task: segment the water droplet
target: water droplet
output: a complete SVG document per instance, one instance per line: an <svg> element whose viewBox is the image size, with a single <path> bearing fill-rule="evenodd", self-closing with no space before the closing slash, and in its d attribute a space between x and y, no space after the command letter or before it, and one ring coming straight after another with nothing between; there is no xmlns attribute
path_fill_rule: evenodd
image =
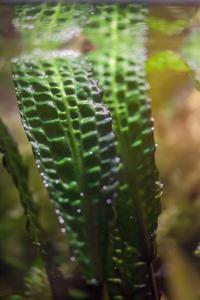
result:
<svg viewBox="0 0 200 300"><path fill-rule="evenodd" d="M40 168L40 160L37 159L36 162L37 167ZM35 147L34 144L33 147Z"/></svg>
<svg viewBox="0 0 200 300"><path fill-rule="evenodd" d="M111 199L107 199L106 202L108 205L112 204L112 200Z"/></svg>
<svg viewBox="0 0 200 300"><path fill-rule="evenodd" d="M89 283L93 285L97 285L98 283L98 281L94 278L90 280L89 279Z"/></svg>
<svg viewBox="0 0 200 300"><path fill-rule="evenodd" d="M55 210L56 214L60 214L60 210L58 209Z"/></svg>
<svg viewBox="0 0 200 300"><path fill-rule="evenodd" d="M130 219L133 219L133 216L130 216Z"/></svg>
<svg viewBox="0 0 200 300"><path fill-rule="evenodd" d="M59 215L58 220L60 224L64 224L64 219L60 216Z"/></svg>
<svg viewBox="0 0 200 300"><path fill-rule="evenodd" d="M61 228L61 232L64 233L66 232L66 229L65 228Z"/></svg>
<svg viewBox="0 0 200 300"><path fill-rule="evenodd" d="M81 209L77 209L77 213L80 214L81 213Z"/></svg>
<svg viewBox="0 0 200 300"><path fill-rule="evenodd" d="M35 241L33 241L33 244L39 247L40 247L41 244L39 242Z"/></svg>
<svg viewBox="0 0 200 300"><path fill-rule="evenodd" d="M109 188L107 186L103 186L102 190L105 191Z"/></svg>
<svg viewBox="0 0 200 300"><path fill-rule="evenodd" d="M118 157L116 157L115 160L116 163L120 163L120 158Z"/></svg>
<svg viewBox="0 0 200 300"><path fill-rule="evenodd" d="M82 191L80 194L81 197L84 197L84 193Z"/></svg>

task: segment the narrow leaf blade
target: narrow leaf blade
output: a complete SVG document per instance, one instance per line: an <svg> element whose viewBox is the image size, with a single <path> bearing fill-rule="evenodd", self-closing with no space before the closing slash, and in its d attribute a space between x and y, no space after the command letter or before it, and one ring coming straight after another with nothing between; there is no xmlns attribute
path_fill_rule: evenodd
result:
<svg viewBox="0 0 200 300"><path fill-rule="evenodd" d="M42 229L38 221L38 211L34 202L31 192L29 188L28 175L28 169L25 165L18 150L16 143L4 124L0 118L0 151L3 155L3 163L8 172L11 176L19 192L21 203L24 209L27 220L27 225L28 231L32 238L34 242L40 243L40 238L42 233Z"/></svg>

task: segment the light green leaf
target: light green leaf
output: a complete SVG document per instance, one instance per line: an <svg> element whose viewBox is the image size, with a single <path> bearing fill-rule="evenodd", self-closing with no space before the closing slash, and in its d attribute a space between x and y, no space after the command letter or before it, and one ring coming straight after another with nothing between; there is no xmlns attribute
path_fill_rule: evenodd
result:
<svg viewBox="0 0 200 300"><path fill-rule="evenodd" d="M170 20L158 18L159 17L150 16L148 19L148 24L150 29L153 30L157 31L163 34L172 35L177 34L184 30L185 28L188 24L189 23L188 20L184 19Z"/></svg>
<svg viewBox="0 0 200 300"><path fill-rule="evenodd" d="M199 88L200 89L200 48L200 31L199 29L195 29L186 41L184 45L182 50L182 54L184 58L187 62L190 67L194 73L196 81L197 81L197 88Z"/></svg>
<svg viewBox="0 0 200 300"><path fill-rule="evenodd" d="M172 70L185 72L189 71L189 67L181 56L175 52L171 51L164 51L157 53L152 56L149 58L148 59L146 63L146 69L147 73L149 73L159 71L163 71L167 69L171 69Z"/></svg>

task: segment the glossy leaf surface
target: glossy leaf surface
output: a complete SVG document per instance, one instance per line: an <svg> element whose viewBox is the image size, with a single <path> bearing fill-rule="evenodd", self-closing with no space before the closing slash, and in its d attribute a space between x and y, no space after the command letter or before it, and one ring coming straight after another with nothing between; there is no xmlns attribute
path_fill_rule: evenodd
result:
<svg viewBox="0 0 200 300"><path fill-rule="evenodd" d="M60 221L66 228L70 244L74 252L73 260L77 259L81 261L91 277L95 276L100 281L106 272L102 267L106 269L108 254L109 226L113 220L112 203L116 197L117 181L115 177L117 170L118 161L115 151L115 143L111 123L110 113L102 102L101 93L92 77L92 70L82 59L65 57L51 57L50 61L45 58L23 59L14 63L13 67L14 79L23 123L33 148L41 175L51 197L60 211L63 217Z"/></svg>
<svg viewBox="0 0 200 300"><path fill-rule="evenodd" d="M151 234L153 234L157 225L157 218L160 211L160 188L158 180L158 174L155 166L154 157L155 148L153 136L153 125L151 117L150 104L147 93L148 88L145 75L145 41L146 35L145 14L145 10L139 6L107 5L109 6L97 6L95 13L90 17L85 29L85 33L87 37L95 46L95 51L90 52L88 55L94 66L95 74L99 81L102 89L104 89L104 100L111 112L117 140L117 149L122 162L121 169L121 198L118 207L118 214L120 230L124 238L133 246L138 250L145 261L151 254Z"/></svg>
<svg viewBox="0 0 200 300"><path fill-rule="evenodd" d="M73 260L78 259L89 276L101 280L108 277L109 290L114 299L146 299L147 294L151 294L150 299L157 299L147 280L153 275L148 269L155 254L153 236L157 226L157 220L160 209L160 187L154 160L155 146L153 136L153 123L151 118L150 103L147 96L148 88L145 71L145 57L146 23L145 10L139 6L127 5L99 5L94 7L93 14L87 14L91 10L87 6L81 7L79 23L85 37L91 43L87 58L93 63L94 75L82 56L68 59L64 52L47 53L17 60L13 66L14 78L22 117L25 128L33 147L41 174L52 198L62 214L61 222L65 223L69 241L74 252ZM62 26L68 27L68 12L54 7L53 12L57 11L56 17L58 21L61 13ZM42 26L42 19L38 23L37 14L33 26L44 31L48 28L47 33L54 35L54 28L51 32L51 26ZM117 196L117 182L115 177L120 159L120 190ZM84 7L88 22L81 23ZM93 78L98 79L103 96ZM115 219L111 206L114 201ZM113 125L114 137L111 126L111 115ZM117 148L117 156L115 152L115 137ZM45 13L47 7L41 10ZM114 268L108 267L114 263ZM114 223L111 232L110 226Z"/></svg>

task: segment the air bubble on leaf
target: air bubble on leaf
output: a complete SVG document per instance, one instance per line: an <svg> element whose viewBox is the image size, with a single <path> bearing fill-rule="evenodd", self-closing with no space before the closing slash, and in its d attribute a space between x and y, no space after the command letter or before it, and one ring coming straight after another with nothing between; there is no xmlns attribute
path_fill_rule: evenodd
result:
<svg viewBox="0 0 200 300"><path fill-rule="evenodd" d="M38 242L36 241L32 241L34 242L32 243L38 247L40 247L42 245Z"/></svg>
<svg viewBox="0 0 200 300"><path fill-rule="evenodd" d="M60 215L58 219L58 220L60 224L64 224L64 220Z"/></svg>
<svg viewBox="0 0 200 300"><path fill-rule="evenodd" d="M89 283L93 285L98 285L98 281L94 278L93 277L90 281L89 279Z"/></svg>
<svg viewBox="0 0 200 300"><path fill-rule="evenodd" d="M76 260L76 259L73 255L71 258L70 256L70 261L75 262Z"/></svg>
<svg viewBox="0 0 200 300"><path fill-rule="evenodd" d="M116 157L115 160L116 163L120 163L120 158L118 157Z"/></svg>
<svg viewBox="0 0 200 300"><path fill-rule="evenodd" d="M27 89L26 87L27 92L32 93L34 92L31 86L30 85Z"/></svg>
<svg viewBox="0 0 200 300"><path fill-rule="evenodd" d="M45 180L44 179L44 184L46 188L49 186L48 182Z"/></svg>
<svg viewBox="0 0 200 300"><path fill-rule="evenodd" d="M112 204L112 200L111 199L107 199L106 202L108 205Z"/></svg>

